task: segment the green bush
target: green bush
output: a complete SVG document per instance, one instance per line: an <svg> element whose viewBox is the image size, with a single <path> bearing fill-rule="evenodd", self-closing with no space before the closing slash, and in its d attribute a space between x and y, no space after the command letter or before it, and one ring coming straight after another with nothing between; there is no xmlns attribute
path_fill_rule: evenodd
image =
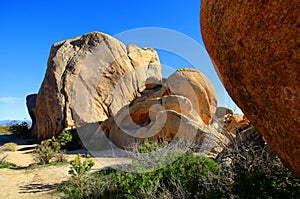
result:
<svg viewBox="0 0 300 199"><path fill-rule="evenodd" d="M40 146L38 148L35 153L38 164L48 164L55 158L57 158L53 161L58 162L62 162L66 161L64 154L64 152L61 148L67 144L72 140L72 136L71 133L67 132L63 132L62 134L56 137L53 136L52 139L45 140L41 142Z"/></svg>
<svg viewBox="0 0 300 199"><path fill-rule="evenodd" d="M267 151L264 145L256 146L250 144L236 143L223 152L221 158L217 160L195 155L190 151L178 155L170 150L168 156L163 156L159 150L167 145L155 143L147 140L143 144L133 149L138 151L137 155L144 155L135 159L128 167L137 172L135 173L108 168L88 175L82 175L79 182L75 184L73 180L61 186L60 190L64 192L69 198L118 198L122 199L149 198L238 198L300 198L300 181L282 165L274 152ZM148 164L155 159L158 164ZM176 161L171 161L173 157L177 157ZM80 165L80 158L75 165ZM126 168L123 164L122 169Z"/></svg>
<svg viewBox="0 0 300 199"><path fill-rule="evenodd" d="M141 173L130 173L119 171L115 171L115 174L110 177L112 184L108 185L103 191L103 198L108 198L112 196L111 198L128 198L153 197L155 198L163 195L167 193L175 198L182 198L180 197L188 198L210 197L214 198L216 194L213 188L214 181L218 178L219 165L211 159L208 158L195 156L192 152L188 152L181 155L178 159L167 166L160 169ZM139 165L135 163L134 167L143 167L143 164Z"/></svg>
<svg viewBox="0 0 300 199"><path fill-rule="evenodd" d="M5 143L0 149L2 151L12 151L13 152L17 150L17 146L19 146L15 143L11 142L7 143Z"/></svg>
<svg viewBox="0 0 300 199"><path fill-rule="evenodd" d="M165 143L160 143L160 144L156 142L152 141L150 141L147 139L145 139L144 143L140 145L137 146L137 149L133 148L136 146L133 146L132 148L134 152L135 150L139 153L149 153L157 151L160 148L164 148L162 147L168 143L163 142Z"/></svg>
<svg viewBox="0 0 300 199"><path fill-rule="evenodd" d="M40 146L38 148L35 153L36 159L39 165L40 164L49 164L51 159L55 157L58 153L59 148L58 144L54 149L52 142L51 143L51 139L43 141L42 141Z"/></svg>
<svg viewBox="0 0 300 199"><path fill-rule="evenodd" d="M67 150L69 151L76 150L82 148L81 144L80 139L76 130L69 130L62 132L63 133L56 137L56 141L61 144L61 149Z"/></svg>
<svg viewBox="0 0 300 199"><path fill-rule="evenodd" d="M66 146L67 144L68 143L72 141L72 135L69 131L65 131L63 132L59 135L56 137L53 136L52 139L49 139L50 145L53 148L57 150L59 150Z"/></svg>
<svg viewBox="0 0 300 199"><path fill-rule="evenodd" d="M82 178L82 176L86 175L87 172L91 170L91 169L94 165L95 164L91 158L91 156L89 154L87 155L85 160L81 161L81 156L79 153L75 159L76 160L71 161L71 168L68 173L72 175L72 178Z"/></svg>
<svg viewBox="0 0 300 199"><path fill-rule="evenodd" d="M296 198L300 198L300 184L299 180L292 175L288 170L282 168L279 170L272 170L268 168L261 166L257 165L249 170L241 169L237 169L237 175L235 176L235 180L232 186L232 190L238 198ZM249 190L251 190L251 194L249 194Z"/></svg>
<svg viewBox="0 0 300 199"><path fill-rule="evenodd" d="M242 153L246 159L242 160L238 162L234 161L233 167L228 169L227 172L234 172L234 180L231 186L231 192L239 198L300 198L300 182L288 169L284 167L276 155L267 159L261 154L259 155L249 151ZM249 190L251 190L251 194L249 194Z"/></svg>
<svg viewBox="0 0 300 199"><path fill-rule="evenodd" d="M72 136L71 132L67 131L65 131L57 137L57 139L61 146L65 146L70 142L72 141Z"/></svg>
<svg viewBox="0 0 300 199"><path fill-rule="evenodd" d="M283 166L278 157L270 148L264 140L262 136L258 135L255 141L251 141L245 142L241 141L238 136L235 141L221 153L218 161L221 165L221 173L218 186L223 194L223 196L238 198L300 198L300 180L295 177L288 169Z"/></svg>
<svg viewBox="0 0 300 199"><path fill-rule="evenodd" d="M30 136L30 125L26 122L17 123L19 122L14 122L9 126L9 130L7 130L13 134L13 135L18 136Z"/></svg>
<svg viewBox="0 0 300 199"><path fill-rule="evenodd" d="M84 198L88 196L86 193L91 192L86 189L90 189L90 185L89 178L87 174L95 164L91 158L88 154L84 160L81 159L81 155L79 153L76 158L70 163L71 167L69 171L69 174L71 174L71 180L62 187L59 188L60 190L65 192L70 198Z"/></svg>
<svg viewBox="0 0 300 199"><path fill-rule="evenodd" d="M214 181L218 179L219 167L217 163L211 159L203 157L196 156L191 152L184 153L182 152L177 160L168 165L159 169L160 164L156 164L151 167L138 159L133 162L133 169L141 173L134 173L111 169L107 169L100 171L88 176L84 176L85 181L81 178L80 183L70 182L62 186L60 190L65 192L65 194L72 198L161 198L165 197L170 198L181 198L206 197L214 198L218 193L213 189ZM150 153L152 157L155 153L156 149L160 149L156 143L146 141L144 145L138 147L138 150L144 153ZM159 162L165 165L167 157L158 157ZM73 162L74 165L79 165L80 160L77 160L77 162Z"/></svg>

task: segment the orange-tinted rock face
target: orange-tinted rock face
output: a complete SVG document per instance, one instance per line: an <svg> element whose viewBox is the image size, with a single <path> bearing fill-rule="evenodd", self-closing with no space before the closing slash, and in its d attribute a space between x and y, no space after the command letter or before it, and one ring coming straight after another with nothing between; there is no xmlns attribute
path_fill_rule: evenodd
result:
<svg viewBox="0 0 300 199"><path fill-rule="evenodd" d="M299 81L300 71L300 0L278 1L269 1L254 0L250 1L230 0L202 0L201 5L201 25L203 40L224 85L232 98L243 111L247 117L258 131L263 135L268 143L286 165L300 178L300 135L299 131L300 127L300 85Z"/></svg>
<svg viewBox="0 0 300 199"><path fill-rule="evenodd" d="M226 120L224 127L226 130L222 133L225 135L230 139L235 139L237 134L237 132L241 132L246 129L250 126L250 122L244 115L238 114L228 114L224 116L225 122Z"/></svg>
<svg viewBox="0 0 300 199"><path fill-rule="evenodd" d="M203 142L204 137L215 145L223 145L229 143L224 135L218 132L212 127L209 126L211 118L215 113L217 101L214 87L204 74L194 69L186 68L182 68L173 73L160 87L152 89L145 90L141 97L137 98L128 106L124 107L115 115L104 121L101 125L102 130L113 143L121 148L125 148L136 142L142 141L145 138L161 141L162 140L170 142L174 139L193 140L200 144ZM208 138L207 134L211 134L216 139ZM208 116L203 118L203 115ZM217 155L215 151L214 155Z"/></svg>
<svg viewBox="0 0 300 199"><path fill-rule="evenodd" d="M169 77L167 81L167 85L170 90L172 94L179 95L186 97L190 100L194 108L199 114L204 123L208 125L211 121L213 115L215 114L217 105L216 93L214 87L206 76L198 70L189 68L184 68L178 70Z"/></svg>

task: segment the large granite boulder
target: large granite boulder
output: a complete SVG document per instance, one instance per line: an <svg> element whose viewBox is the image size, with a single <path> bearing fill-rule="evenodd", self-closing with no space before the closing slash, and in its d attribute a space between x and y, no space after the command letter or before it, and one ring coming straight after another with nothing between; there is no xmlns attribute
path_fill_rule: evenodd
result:
<svg viewBox="0 0 300 199"><path fill-rule="evenodd" d="M173 74L159 86L158 85L145 89L141 96L132 101L129 105L124 107L115 115L104 121L101 125L101 132L105 134L115 145L121 148L126 148L135 143L142 143L145 139L157 141L165 141L170 142L178 139L196 143L199 149L198 152L215 158L219 152L223 150L224 146L230 141L221 131L215 128L215 125L210 125L210 118L214 113L217 102L215 95L215 90L208 79L201 73L193 69L184 68L177 71ZM207 117L203 117L203 113L206 113ZM197 81L202 83L197 84Z"/></svg>
<svg viewBox="0 0 300 199"><path fill-rule="evenodd" d="M36 122L36 102L37 94L31 94L27 96L26 97L26 107L27 105L28 112L31 118L32 122L31 129L30 128L31 134L32 137L37 137L38 134Z"/></svg>
<svg viewBox="0 0 300 199"><path fill-rule="evenodd" d="M273 150L277 153L285 165L291 169L300 178L300 136L299 132L300 124L300 83L299 79L300 73L300 0L278 1L263 1L259 0L245 1L232 0L228 1L206 0L201 0L201 15L200 19L203 39L208 52L221 79L228 92L232 98L242 110L253 125L264 137Z"/></svg>
<svg viewBox="0 0 300 199"><path fill-rule="evenodd" d="M137 141L145 139L171 141L176 137L181 138L187 137L192 140L196 135L197 131L199 125L205 126L198 114L193 109L190 100L181 96L172 95L156 98L144 98L144 100L140 100L129 105L120 110L116 115L103 122L101 125L102 130L106 133L107 137L120 147L123 148L132 144ZM182 130L178 129L180 125L191 126L187 124L191 124L194 128L194 132L190 131L186 129Z"/></svg>
<svg viewBox="0 0 300 199"><path fill-rule="evenodd" d="M148 48L140 48L134 45L125 46L124 44L109 35L97 32L93 32L82 36L56 43L52 46L45 77L37 96L36 113L38 128L38 139L43 140L59 134L66 128L73 128L88 123L103 121L118 112L124 105L128 104L142 92L145 88L145 80L150 77L158 82L161 80L161 68L158 56L155 50Z"/></svg>
<svg viewBox="0 0 300 199"><path fill-rule="evenodd" d="M179 95L186 97L190 100L192 104L194 109L198 112L204 123L208 125L211 121L212 117L215 113L217 105L217 101L216 94L215 90L212 84L206 76L198 70L190 68L184 68L178 70L169 77L166 84L172 94Z"/></svg>

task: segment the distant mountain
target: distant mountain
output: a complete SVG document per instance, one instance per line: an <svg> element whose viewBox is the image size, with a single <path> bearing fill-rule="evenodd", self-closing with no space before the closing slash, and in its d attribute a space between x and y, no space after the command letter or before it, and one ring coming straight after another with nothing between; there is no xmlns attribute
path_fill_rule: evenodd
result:
<svg viewBox="0 0 300 199"><path fill-rule="evenodd" d="M1 120L0 122L0 126L5 126L15 123L19 123L26 122L30 124L31 124L31 121L29 120Z"/></svg>

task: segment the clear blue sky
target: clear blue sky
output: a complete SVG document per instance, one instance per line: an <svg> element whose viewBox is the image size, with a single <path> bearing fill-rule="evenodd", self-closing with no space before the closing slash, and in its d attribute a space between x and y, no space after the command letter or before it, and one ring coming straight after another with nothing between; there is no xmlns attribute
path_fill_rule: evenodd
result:
<svg viewBox="0 0 300 199"><path fill-rule="evenodd" d="M124 1L104 0L85 1L67 0L35 1L29 0L25 1L3 0L0 3L0 35L1 39L0 56L1 77L0 80L0 120L9 119L29 119L25 103L25 96L32 93L37 93L45 74L50 48L53 43L87 33L93 31L98 31L113 35L131 29L145 27L158 27L167 28L178 31L190 37L203 46L200 30L199 18L200 6L200 0L177 1L171 0L156 0L146 1L128 0ZM189 66L188 64L183 66L184 62L173 59L168 53L160 52L162 62L176 68ZM224 104L234 109L235 106L232 101L228 100Z"/></svg>

